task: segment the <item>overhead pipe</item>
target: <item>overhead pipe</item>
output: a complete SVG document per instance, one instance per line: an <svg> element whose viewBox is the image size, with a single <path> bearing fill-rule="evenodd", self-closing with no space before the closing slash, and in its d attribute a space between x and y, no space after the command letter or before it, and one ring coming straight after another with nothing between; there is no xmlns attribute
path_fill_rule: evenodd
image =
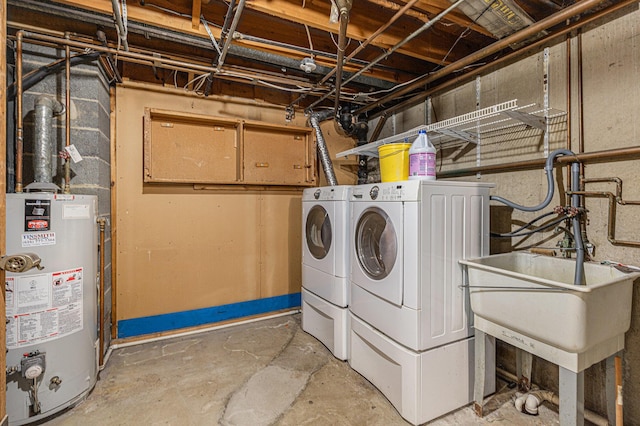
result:
<svg viewBox="0 0 640 426"><path fill-rule="evenodd" d="M531 160L482 166L438 172L438 178L449 178L469 176L475 175L479 173L487 174L531 170L537 169L545 165L547 159L541 158ZM588 153L576 154L572 157L567 157L561 156L555 160L560 164L570 163L576 160L580 162L591 163L601 163L615 161L627 161L636 158L640 158L640 147L633 147L608 150L596 151Z"/></svg>
<svg viewBox="0 0 640 426"><path fill-rule="evenodd" d="M418 29L404 39L399 42L390 49L380 55L364 67L355 73L342 84L346 84L348 83L368 70L381 61L387 58L398 49L431 27L466 0L457 0L456 2ZM309 106L307 109L310 109L335 93L335 88ZM359 114L368 111L369 106L358 109L355 114Z"/></svg>
<svg viewBox="0 0 640 426"><path fill-rule="evenodd" d="M163 57L153 56L149 53L140 53L132 51L125 52L91 43L84 41L78 41L31 32L23 31L24 37L30 40L45 43L50 43L64 46L68 45L72 48L85 50L90 49L97 52L106 53L118 54L120 59L130 62L143 64L149 66L153 63L159 63L166 68L181 71L211 73L230 79L236 78L245 81L255 82L257 80L262 80L285 84L292 84L291 78L287 78L260 74L250 74L246 72L220 71L217 67ZM311 84L296 80L297 85L311 88Z"/></svg>
<svg viewBox="0 0 640 426"><path fill-rule="evenodd" d="M54 154L53 133L53 116L62 114L67 109L58 101L47 95L40 95L35 102L34 143L34 154L33 158L34 176L34 182L39 183L52 183L52 155Z"/></svg>
<svg viewBox="0 0 640 426"><path fill-rule="evenodd" d="M49 75L54 74L61 70L65 63L66 59L63 58L43 66L24 75L22 79L22 90L26 91ZM96 52L88 52L75 55L71 57L71 66L91 62L99 58L102 53ZM17 80L7 87L7 100L15 100L17 93Z"/></svg>
<svg viewBox="0 0 640 426"><path fill-rule="evenodd" d="M177 42L204 49L211 49L211 43L208 39L155 27L145 24L141 24L134 22L128 22L128 32L173 42ZM113 23L112 17L93 12L89 13L79 10L69 10L55 4L46 4L46 7L33 0L19 0L19 6L34 11L43 12L57 16L71 17L76 20L93 23L97 25L107 26ZM229 53L249 59L267 61L271 63L298 69L299 61L282 55L271 54L260 50L248 48L232 44L229 49ZM267 45L280 47L307 55L336 59L336 54L275 41L240 33L236 31L233 39L240 39ZM367 77L362 77L357 81L365 85L374 86L386 89L392 87L390 82ZM20 29L41 32L46 32L52 35L58 35L50 31L9 21L7 25ZM353 62L364 65L367 61L354 59ZM9 4L18 4L18 0L9 0ZM124 52L117 52L121 55Z"/></svg>
<svg viewBox="0 0 640 426"><path fill-rule="evenodd" d="M563 9L556 13L494 43L473 53L432 73L428 73L424 75L410 84L403 87L384 96L377 101L365 107L359 109L354 113L359 114L367 112L380 105L404 95L416 89L438 80L450 74L474 63L492 54L497 53L515 43L520 43L528 38L548 29L592 8L600 4L604 0L583 0Z"/></svg>
<svg viewBox="0 0 640 426"><path fill-rule="evenodd" d="M339 20L340 26L339 31L336 66L335 81L334 89L335 93L334 112L336 117L339 115L340 94L342 83L344 59L344 55L346 47L346 35L349 19L349 15L352 5L352 0L335 0L338 6L340 15Z"/></svg>
<svg viewBox="0 0 640 426"><path fill-rule="evenodd" d="M223 24L221 31L220 39L223 44L228 34L230 24L232 19L233 11L235 7L236 0L231 0L228 7Z"/></svg>
<svg viewBox="0 0 640 426"><path fill-rule="evenodd" d="M327 110L321 113L312 113L310 116L310 123L316 133L317 145L317 149L320 161L328 183L330 186L334 186L338 185L330 155L320 126L320 122L326 120L334 115L334 110Z"/></svg>
<svg viewBox="0 0 640 426"><path fill-rule="evenodd" d="M233 40L235 31L239 23L245 4L245 0L240 0L237 7L234 15L233 20L229 29L229 34L225 41L219 59L218 57L217 68L220 69L224 63L227 54L232 40Z"/></svg>
<svg viewBox="0 0 640 426"><path fill-rule="evenodd" d="M416 4L420 0L411 0L405 5L391 18L382 26L373 33L363 42L358 45L346 58L343 62L350 62L354 60L355 56L363 50L374 40L387 29ZM337 71L337 67L326 74L316 85L320 86L327 82ZM297 104L308 95L306 94L301 96L289 104L290 107Z"/></svg>
<svg viewBox="0 0 640 426"><path fill-rule="evenodd" d="M120 6L118 0L112 0L112 7L119 38L122 42L123 47L125 51L128 51L129 49L127 38L127 34L124 25L122 16L120 10Z"/></svg>
<svg viewBox="0 0 640 426"><path fill-rule="evenodd" d="M384 114L388 115L422 101L427 98L445 90L459 85L475 77L491 70L503 63L507 63L521 57L526 53L547 44L556 39L612 13L621 9L631 4L635 4L639 0L622 0L622 1L583 18L579 21L570 24L562 29L516 51L501 57L497 60L476 68L464 74L446 81L438 85L423 91L400 103L368 116L372 119ZM379 101L377 101L372 104L374 108L383 104Z"/></svg>

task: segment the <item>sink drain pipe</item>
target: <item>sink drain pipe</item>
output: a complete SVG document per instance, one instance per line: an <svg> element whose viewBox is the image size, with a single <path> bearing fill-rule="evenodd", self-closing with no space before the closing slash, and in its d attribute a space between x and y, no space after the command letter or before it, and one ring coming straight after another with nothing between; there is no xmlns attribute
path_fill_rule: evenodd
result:
<svg viewBox="0 0 640 426"><path fill-rule="evenodd" d="M326 177L327 181L330 186L336 186L338 185L333 166L323 134L320 126L320 122L333 117L334 110L328 110L320 113L312 113L310 116L310 123L316 133L317 145L317 149L321 164Z"/></svg>
<svg viewBox="0 0 640 426"><path fill-rule="evenodd" d="M514 402L517 410L524 412L523 409L526 410L527 397L529 394L536 393L535 400L532 398L529 402L529 409L534 411L534 413L527 412L527 414L536 415L537 409L545 400L559 407L560 403L558 395L550 391L537 390L522 395L521 397L516 398ZM598 426L609 426L608 419L592 411L585 408L584 413L584 419ZM505 381L517 383L519 378L514 374L501 368L496 368L496 375L502 377ZM533 403L538 402L534 410ZM518 401L522 396L525 396L525 398Z"/></svg>
<svg viewBox="0 0 640 426"><path fill-rule="evenodd" d="M533 212L541 210L549 205L553 197L555 185L553 179L553 163L556 157L563 155L572 156L576 157L573 152L567 149L559 149L550 153L546 161L544 169L547 179L548 188L546 198L539 205L530 207L521 205L498 196L491 196L490 199L504 204L515 209L527 212ZM584 274L584 245L581 236L580 221L577 213L574 213L572 219L573 231L576 248L576 264L574 278L574 285L585 285ZM579 187L580 169L578 160L571 162L571 181L572 191L577 191ZM574 193L571 197L571 204L572 210L577 211L580 207L580 196Z"/></svg>

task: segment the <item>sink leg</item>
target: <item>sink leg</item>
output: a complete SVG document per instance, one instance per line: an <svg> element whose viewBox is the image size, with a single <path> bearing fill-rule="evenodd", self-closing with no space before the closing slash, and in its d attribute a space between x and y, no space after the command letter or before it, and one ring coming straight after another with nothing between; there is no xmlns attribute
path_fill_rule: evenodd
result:
<svg viewBox="0 0 640 426"><path fill-rule="evenodd" d="M560 402L559 406L560 422L561 426L573 426L571 425L582 426L584 423L584 372L577 373L559 366L559 396Z"/></svg>
<svg viewBox="0 0 640 426"><path fill-rule="evenodd" d="M606 393L607 417L610 425L614 425L616 417L616 391L615 368L615 356L622 356L621 352L619 352L611 356L606 359L606 383L605 387Z"/></svg>
<svg viewBox="0 0 640 426"><path fill-rule="evenodd" d="M474 356L475 362L474 387L474 410L477 416L482 417L483 413L484 386L485 384L486 358L486 333L476 329L475 332Z"/></svg>
<svg viewBox="0 0 640 426"><path fill-rule="evenodd" d="M520 349L516 349L516 372L518 379L518 388L520 391L527 392L530 390L532 381L531 382L531 377L533 357L531 353L524 351Z"/></svg>
<svg viewBox="0 0 640 426"><path fill-rule="evenodd" d="M486 381L486 360L487 348L494 351L495 345L495 337L488 335L482 331L475 329L474 359L475 361L474 386L474 410L477 416L482 417L483 415L483 402L486 391L485 387Z"/></svg>

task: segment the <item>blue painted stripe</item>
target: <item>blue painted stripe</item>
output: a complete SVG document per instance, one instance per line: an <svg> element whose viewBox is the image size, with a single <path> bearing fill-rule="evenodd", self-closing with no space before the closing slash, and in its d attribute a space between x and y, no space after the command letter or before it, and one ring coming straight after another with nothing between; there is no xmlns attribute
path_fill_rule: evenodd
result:
<svg viewBox="0 0 640 426"><path fill-rule="evenodd" d="M124 338L191 327L203 325L260 314L301 306L301 293L294 293L285 295L219 306L152 316L130 319L118 321L118 338Z"/></svg>

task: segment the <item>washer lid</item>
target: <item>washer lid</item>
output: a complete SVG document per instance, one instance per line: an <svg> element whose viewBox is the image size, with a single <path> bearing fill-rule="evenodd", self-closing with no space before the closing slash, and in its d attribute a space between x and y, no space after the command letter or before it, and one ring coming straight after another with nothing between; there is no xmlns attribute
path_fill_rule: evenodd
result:
<svg viewBox="0 0 640 426"><path fill-rule="evenodd" d="M322 205L314 205L310 210L307 216L305 230L306 244L312 256L317 259L322 259L326 257L331 247L332 241L332 224L328 213Z"/></svg>
<svg viewBox="0 0 640 426"><path fill-rule="evenodd" d="M370 207L363 212L358 221L355 232L356 257L364 273L370 278L374 280L381 280L388 276L395 264L398 256L398 248L396 231L390 218L384 211L377 207Z"/></svg>

